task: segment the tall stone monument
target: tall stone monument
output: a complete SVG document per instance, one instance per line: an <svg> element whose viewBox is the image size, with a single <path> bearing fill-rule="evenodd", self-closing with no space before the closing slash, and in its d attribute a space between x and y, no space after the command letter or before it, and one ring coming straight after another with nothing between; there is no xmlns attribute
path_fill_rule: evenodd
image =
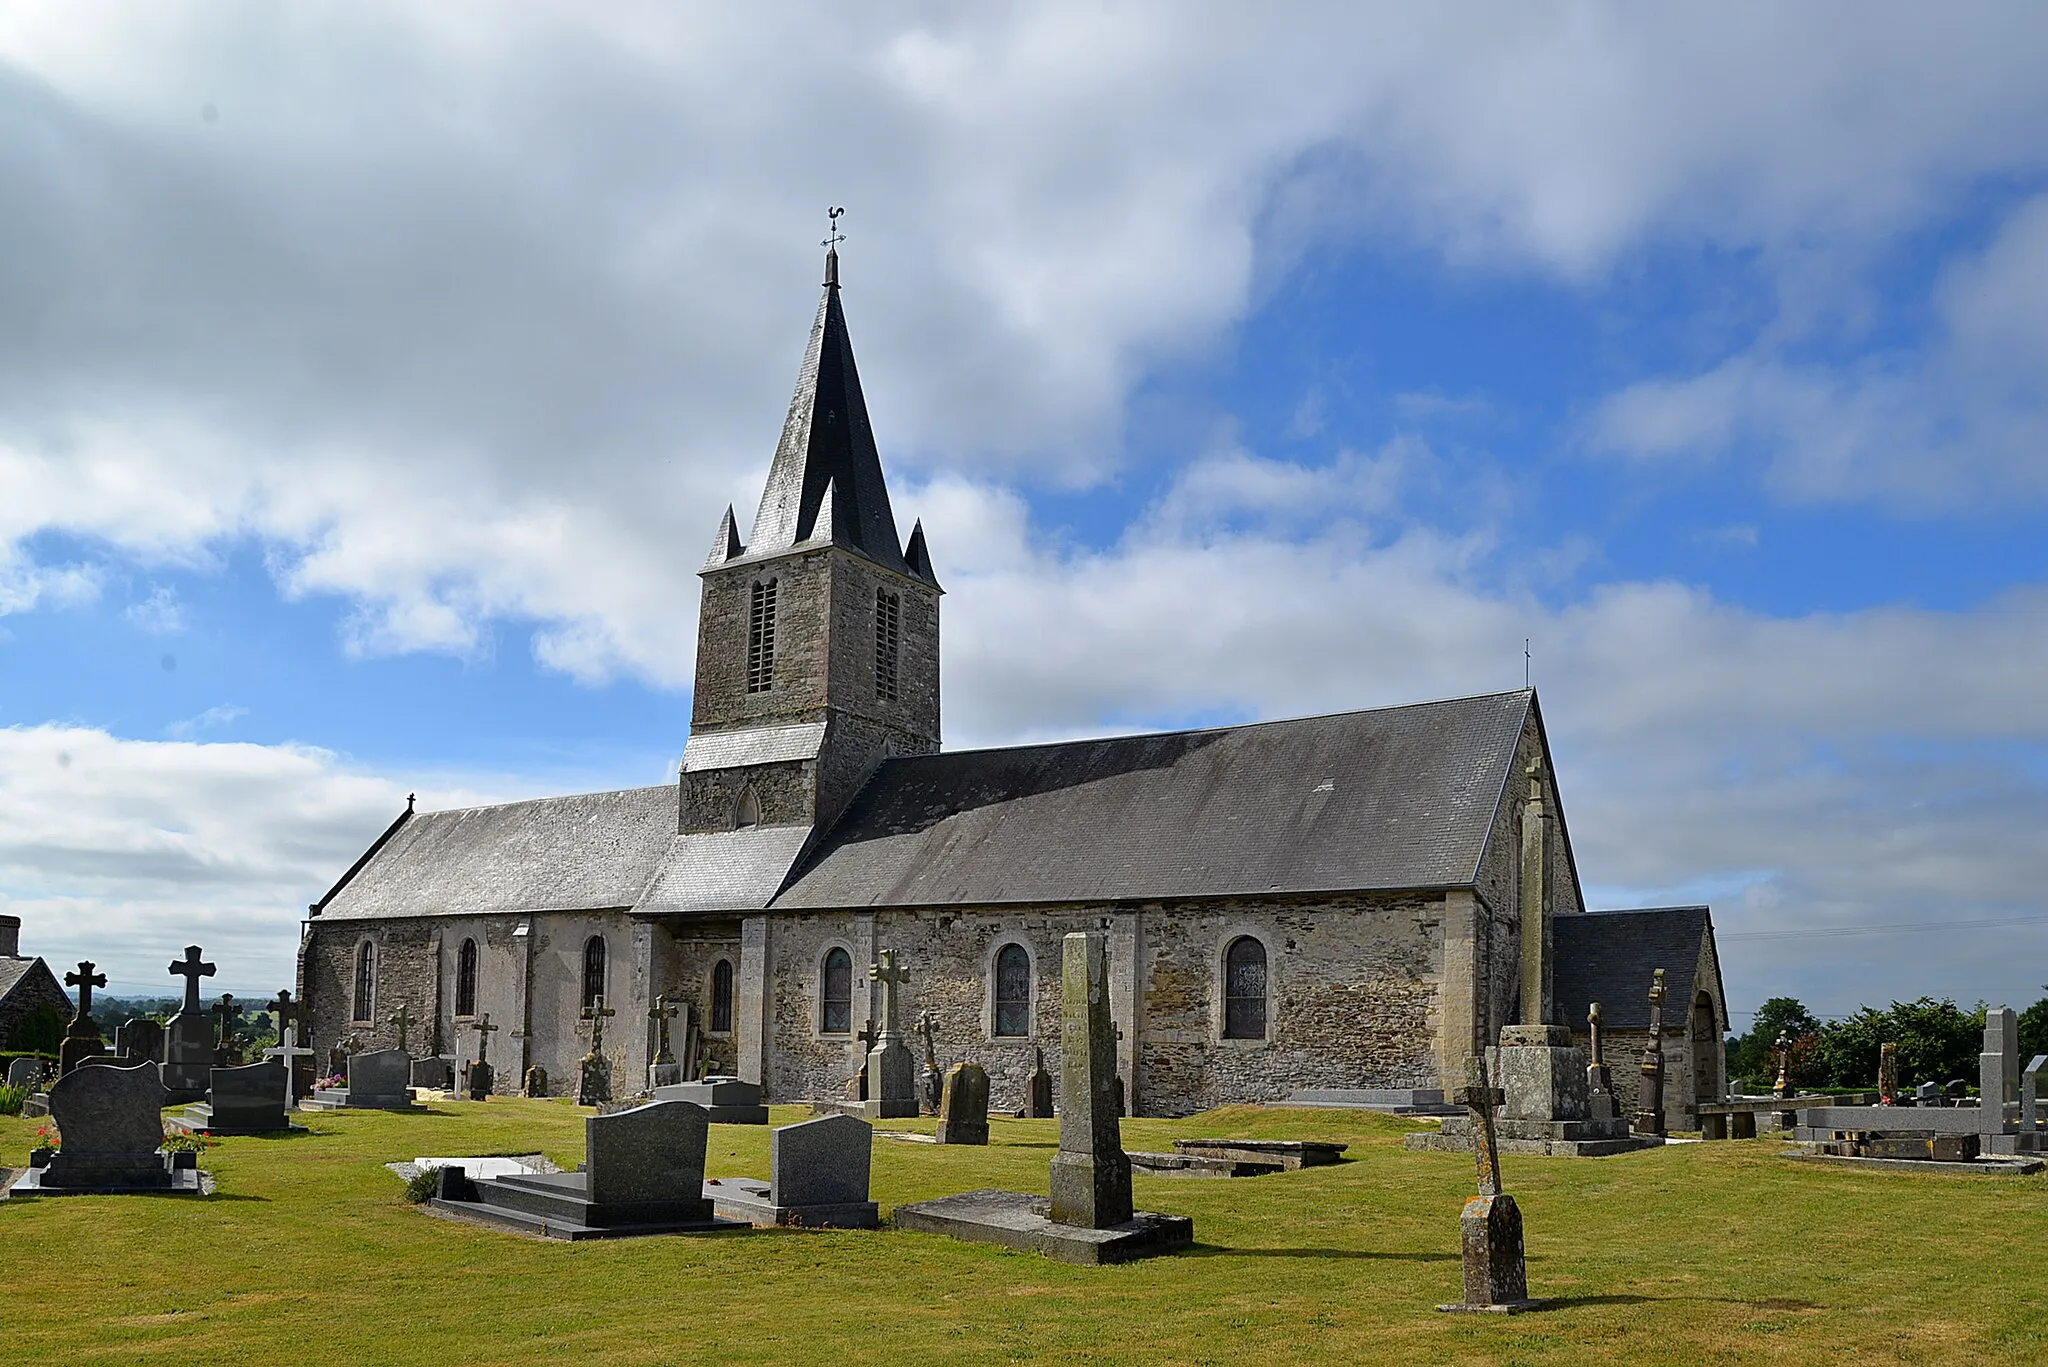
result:
<svg viewBox="0 0 2048 1367"><path fill-rule="evenodd" d="M1193 1243L1190 1218L1133 1210L1130 1160L1122 1149L1117 1115L1115 1034L1109 1006L1107 936L1101 930L1068 934L1063 938L1060 1147L1051 1164L1049 1204L1015 1191L983 1190L897 1207L893 1218L899 1228L944 1233L960 1239L1040 1252L1061 1261L1084 1264L1114 1263L1184 1249Z"/></svg>
<svg viewBox="0 0 2048 1367"><path fill-rule="evenodd" d="M680 1008L670 1003L665 993L656 997L648 1012L656 1033L656 1050L649 1068L649 1084L650 1092L665 1086L678 1085L684 1081L682 1065L673 1054L671 1040L671 1022L679 1013Z"/></svg>
<svg viewBox="0 0 2048 1367"><path fill-rule="evenodd" d="M213 1021L207 1020L207 1009L199 1003L199 979L213 977L213 965L200 960L199 945L185 945L184 956L170 965L170 975L184 980L184 1002L164 1030L164 1090L170 1093L170 1101L197 1101L207 1094L207 1074L213 1073Z"/></svg>
<svg viewBox="0 0 2048 1367"><path fill-rule="evenodd" d="M466 1075L462 1080L466 1095L473 1101L486 1101L495 1089L494 1071L488 1060L489 1036L503 1027L492 1024L488 1012L475 1019L471 1028L477 1033L477 1057L467 1066Z"/></svg>
<svg viewBox="0 0 2048 1367"><path fill-rule="evenodd" d="M943 1094L944 1080L937 1064L935 1050L935 1023L929 1011L920 1012L915 1031L924 1043L924 1062L920 1082L924 1108L936 1116L940 1112Z"/></svg>
<svg viewBox="0 0 2048 1367"><path fill-rule="evenodd" d="M1666 969L1658 968L1654 972L1650 994L1650 1020L1649 1033L1642 1060L1638 1110L1635 1115L1633 1127L1637 1135L1661 1137L1665 1134L1665 1118L1663 1104L1662 1007L1664 1001Z"/></svg>
<svg viewBox="0 0 2048 1367"><path fill-rule="evenodd" d="M919 1114L915 1059L899 1033L897 989L909 980L909 970L899 966L894 950L882 950L869 972L872 980L882 985L883 1009L881 1031L867 1060L868 1096L862 1108L868 1120L913 1117Z"/></svg>
<svg viewBox="0 0 2048 1367"><path fill-rule="evenodd" d="M963 1144L986 1145L989 1141L988 1101L990 1084L986 1072L978 1063L955 1064L944 1077L935 1138L941 1144Z"/></svg>
<svg viewBox="0 0 2048 1367"><path fill-rule="evenodd" d="M1613 1121L1618 1113L1610 1070L1604 1059L1602 1030L1603 1020L1600 1003L1594 1002L1589 1006L1588 1019L1590 1061L1587 1068L1587 1080L1590 1116L1596 1120Z"/></svg>
<svg viewBox="0 0 2048 1367"><path fill-rule="evenodd" d="M1024 1113L1027 1118L1051 1118L1054 1114L1054 1092L1053 1081L1046 1068L1043 1046L1034 1046L1034 1068L1027 1081L1027 1095Z"/></svg>

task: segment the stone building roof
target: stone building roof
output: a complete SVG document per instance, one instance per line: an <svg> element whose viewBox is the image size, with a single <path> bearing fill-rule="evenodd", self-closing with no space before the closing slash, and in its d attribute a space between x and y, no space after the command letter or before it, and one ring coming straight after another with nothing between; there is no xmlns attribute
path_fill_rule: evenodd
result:
<svg viewBox="0 0 2048 1367"><path fill-rule="evenodd" d="M1458 886L1472 883L1534 696L1518 692L1235 727L891 759L883 764L774 905L778 909L1083 901Z"/></svg>
<svg viewBox="0 0 2048 1367"><path fill-rule="evenodd" d="M318 906L317 915L326 920L630 907L646 888L676 840L678 794L673 784L403 816L379 844Z"/></svg>
<svg viewBox="0 0 2048 1367"><path fill-rule="evenodd" d="M74 1004L54 973L40 957L0 957L0 1011L13 1018L20 1011L32 1010L38 1002L46 1002L68 1013L74 1009ZM0 1022L0 1033L4 1033L4 1022Z"/></svg>
<svg viewBox="0 0 2048 1367"><path fill-rule="evenodd" d="M4 1002L28 976L33 968L42 962L37 958L12 958L0 957L0 1002Z"/></svg>
<svg viewBox="0 0 2048 1367"><path fill-rule="evenodd" d="M1648 995L1656 968L1667 969L1664 1023L1667 1029L1683 1029L1696 989L1705 988L1715 1000L1717 1013L1725 1017L1725 1000L1716 957L1710 953L1712 938L1711 914L1706 905L1605 911L1557 917L1554 922L1553 996L1557 1021L1583 1033L1590 1002L1601 1002L1604 1029L1648 1030L1650 1010ZM1697 982L1703 961L1714 975L1711 982Z"/></svg>

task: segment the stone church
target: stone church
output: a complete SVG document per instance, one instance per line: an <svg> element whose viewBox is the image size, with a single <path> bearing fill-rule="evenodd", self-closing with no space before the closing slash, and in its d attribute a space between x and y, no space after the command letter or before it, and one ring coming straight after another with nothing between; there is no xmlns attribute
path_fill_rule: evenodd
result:
<svg viewBox="0 0 2048 1367"><path fill-rule="evenodd" d="M1587 914L1535 693L1527 690L1232 727L961 752L940 749L939 582L921 525L899 538L843 315L835 247L793 399L748 537L727 508L704 565L692 726L675 783L437 813L405 811L311 909L303 933L298 984L321 1056L343 1039L388 1048L403 1005L415 1053L474 1058L480 1018L493 1024L490 1055L508 1089L536 1064L564 1091L589 1044L584 1011L603 998L616 1077L630 1090L653 1055L655 997L686 1006L707 1068L759 1082L774 1102L844 1096L881 1005L868 969L884 949L909 969L905 1023L928 1014L939 1063L981 1061L997 1108L1021 1106L1035 1046L1058 1068L1060 937L1086 927L1109 932L1121 1073L1136 1114L1174 1114L1316 1090L1455 1086L1465 1057L1537 1000L1544 1019L1583 1030L1587 993L1616 1009L1649 989L1639 927L1654 924L1685 983L1666 1049L1678 1097L1717 1093L1725 1013L1705 912L1676 928L1664 912ZM1543 936L1542 971L1523 973L1523 935Z"/></svg>

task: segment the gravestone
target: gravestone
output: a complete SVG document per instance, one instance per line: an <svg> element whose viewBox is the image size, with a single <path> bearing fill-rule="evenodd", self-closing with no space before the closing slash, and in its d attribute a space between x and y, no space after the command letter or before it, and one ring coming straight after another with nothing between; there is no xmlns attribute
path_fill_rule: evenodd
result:
<svg viewBox="0 0 2048 1367"><path fill-rule="evenodd" d="M1987 1010L1983 1038L1983 1051L1980 1055L1980 1104L1987 1113L1987 1123L2002 1126L2007 1107L2018 1098L2019 1070L2017 1016L2009 1007L2001 1006Z"/></svg>
<svg viewBox="0 0 2048 1367"><path fill-rule="evenodd" d="M1062 1261L1086 1264L1112 1263L1184 1249L1192 1245L1192 1220L1132 1209L1130 1161L1122 1149L1117 1115L1115 1034L1109 1006L1107 935L1099 930L1066 934L1062 950L1062 1000L1060 1148L1052 1162L1050 1203L1017 1192L983 1190L897 1207L893 1217L898 1227L1039 1252Z"/></svg>
<svg viewBox="0 0 2048 1367"><path fill-rule="evenodd" d="M683 1067L672 1052L670 1023L679 1012L679 1008L668 1003L668 997L664 994L656 998L648 1013L655 1023L657 1036L657 1049L653 1060L649 1067L649 1089L658 1093L660 1088L683 1083ZM686 1051L690 1042L686 1038Z"/></svg>
<svg viewBox="0 0 2048 1367"><path fill-rule="evenodd" d="M34 1058L17 1058L10 1061L6 1080L8 1086L35 1090L41 1083L45 1066L41 1060Z"/></svg>
<svg viewBox="0 0 2048 1367"><path fill-rule="evenodd" d="M181 1008L167 1024L161 1081L172 1103L197 1101L204 1098L214 1060L214 1037L212 1024L200 1000L199 979L215 974L215 964L202 961L200 946L186 946L183 958L170 964L168 973L184 978L184 999Z"/></svg>
<svg viewBox="0 0 2048 1367"><path fill-rule="evenodd" d="M2020 1098L2022 1134L2033 1137L2033 1145L2037 1150L2045 1147L2040 1130L2039 1102L2044 1069L2048 1069L2048 1055L2035 1055L2022 1073Z"/></svg>
<svg viewBox="0 0 2048 1367"><path fill-rule="evenodd" d="M988 1103L989 1083L986 1071L979 1065L971 1062L954 1065L945 1076L938 1110L937 1141L942 1144L986 1145L989 1141Z"/></svg>
<svg viewBox="0 0 2048 1367"><path fill-rule="evenodd" d="M591 1027L591 1047L580 1063L575 1101L578 1106L597 1106L609 1103L613 1098L610 1062L603 1049L604 1020L617 1016L616 1010L607 1007L603 996L599 995L582 1011L580 1019Z"/></svg>
<svg viewBox="0 0 2048 1367"><path fill-rule="evenodd" d="M1034 1046L1035 1062L1034 1068L1027 1081L1025 1113L1026 1118L1050 1118L1054 1115L1053 1098L1053 1081L1046 1067L1042 1046Z"/></svg>
<svg viewBox="0 0 2048 1367"><path fill-rule="evenodd" d="M1478 1194L1466 1202L1460 1220L1464 1293L1463 1302L1437 1306L1440 1311L1512 1313L1536 1308L1539 1303L1528 1298L1522 1222L1515 1200L1504 1192L1494 1126L1493 1108L1501 1102L1501 1093L1489 1085L1483 1056L1474 1055L1466 1063L1467 1084L1453 1093L1452 1099L1468 1107L1474 1134Z"/></svg>
<svg viewBox="0 0 2048 1367"><path fill-rule="evenodd" d="M278 1045L262 1051L265 1058L278 1060L285 1071L284 1105L287 1111L297 1108L299 1098L311 1091L311 1069L315 1051L298 1043L298 1024L304 1013L302 1007L294 1003L289 990L281 990L268 1008L274 1014L278 1029Z"/></svg>
<svg viewBox="0 0 2048 1367"><path fill-rule="evenodd" d="M243 1060L242 1053L245 1040L242 1030L244 1023L243 1009L231 993L224 993L210 1012L219 1021L216 1027L217 1043L214 1055L214 1066L219 1067L239 1066Z"/></svg>
<svg viewBox="0 0 2048 1367"><path fill-rule="evenodd" d="M916 1061L899 1034L897 989L909 980L909 970L898 966L894 950L883 950L870 968L870 979L882 985L884 1010L881 1031L867 1061L869 1095L863 1107L868 1119L913 1117L919 1114Z"/></svg>
<svg viewBox="0 0 2048 1367"><path fill-rule="evenodd" d="M347 1085L342 1088L320 1089L304 1104L310 1109L371 1109L389 1111L417 1112L425 1109L414 1101L410 1090L412 1061L404 1052L394 1049L357 1053L348 1058Z"/></svg>
<svg viewBox="0 0 2048 1367"><path fill-rule="evenodd" d="M943 1097L944 1080L936 1062L935 1049L935 1024L929 1012L921 1012L915 1029L924 1042L925 1059L920 1078L921 1097L924 1111L934 1115L939 1114Z"/></svg>
<svg viewBox="0 0 2048 1367"><path fill-rule="evenodd" d="M762 1101L761 1087L732 1076L716 1076L710 1078L660 1087L653 1092L656 1099L686 1102L704 1108L710 1124L768 1124L769 1111Z"/></svg>
<svg viewBox="0 0 2048 1367"><path fill-rule="evenodd" d="M431 1204L441 1210L550 1237L569 1240L745 1227L717 1219L704 1192L703 1170L709 1121L702 1109L685 1102L657 1101L586 1119L586 1160L582 1172L551 1174L525 1173L470 1180L444 1166L440 1191Z"/></svg>
<svg viewBox="0 0 2048 1367"><path fill-rule="evenodd" d="M1898 1045L1894 1042L1881 1042L1878 1069L1879 1105L1895 1105L1899 1096Z"/></svg>
<svg viewBox="0 0 2048 1367"><path fill-rule="evenodd" d="M464 1082L466 1093L471 1101L484 1101L491 1095L495 1085L494 1071L487 1060L489 1035L502 1028L491 1023L488 1013L484 1013L471 1025L478 1038L478 1057L468 1065Z"/></svg>
<svg viewBox="0 0 2048 1367"><path fill-rule="evenodd" d="M50 1115L62 1135L62 1145L43 1166L30 1169L12 1188L16 1194L198 1193L202 1188L202 1176L195 1168L178 1168L174 1157L162 1152L162 1088L157 1068L146 1063L124 1068L107 1064L82 1065L52 1084L48 1095Z"/></svg>
<svg viewBox="0 0 2048 1367"><path fill-rule="evenodd" d="M545 1068L539 1065L533 1065L527 1069L523 1082L523 1091L528 1098L542 1098L548 1096L548 1076Z"/></svg>
<svg viewBox="0 0 2048 1367"><path fill-rule="evenodd" d="M116 1028L114 1053L124 1067L143 1063L156 1064L162 1062L165 1033L163 1024L151 1018L137 1017L129 1020Z"/></svg>
<svg viewBox="0 0 2048 1367"><path fill-rule="evenodd" d="M1602 1028L1603 1020L1600 1003L1592 1002L1588 1014L1590 1060L1587 1069L1588 1116L1597 1121L1613 1121L1618 1114L1610 1070L1604 1059Z"/></svg>
<svg viewBox="0 0 2048 1367"><path fill-rule="evenodd" d="M178 1128L214 1136L288 1133L293 1129L286 1112L287 1071L283 1061L275 1059L253 1064L212 1069L208 1101L188 1107Z"/></svg>
<svg viewBox="0 0 2048 1367"><path fill-rule="evenodd" d="M771 1132L770 1179L765 1184L751 1179L717 1179L705 1182L704 1191L719 1215L764 1227L777 1225L810 1228L875 1228L878 1220L877 1205L869 1199L872 1128L865 1120L845 1115L832 1115L777 1128Z"/></svg>
<svg viewBox="0 0 2048 1367"><path fill-rule="evenodd" d="M59 1054L59 1075L68 1074L85 1062L102 1057L105 1053L105 1042L91 1013L91 999L93 988L106 986L105 974L95 972L95 963L81 960L76 971L65 973L64 984L78 988L77 1011L60 1045Z"/></svg>

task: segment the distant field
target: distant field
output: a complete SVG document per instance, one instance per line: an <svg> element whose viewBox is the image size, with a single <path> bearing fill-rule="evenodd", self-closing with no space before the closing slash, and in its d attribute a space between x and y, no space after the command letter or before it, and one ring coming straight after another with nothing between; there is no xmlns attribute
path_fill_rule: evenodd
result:
<svg viewBox="0 0 2048 1367"><path fill-rule="evenodd" d="M1458 1211L1471 1186L1470 1159L1402 1151L1406 1123L1360 1112L1229 1109L1181 1121L1126 1121L1127 1148L1169 1149L1172 1138L1223 1135L1345 1140L1355 1160L1337 1167L1237 1180L1138 1178L1139 1206L1194 1216L1198 1247L1189 1255L1093 1270L908 1232L746 1234L563 1244L491 1232L421 1214L382 1163L426 1155L543 1151L566 1167L581 1159L583 1113L562 1102L497 1100L408 1116L314 1114L304 1138L226 1140L204 1156L221 1189L210 1199L78 1198L0 1201L0 1273L9 1356L17 1362L116 1363L908 1362L1411 1363L2048 1362L2048 1180L1870 1175L1782 1163L1772 1141L1684 1145L1602 1160L1507 1159L1507 1180L1527 1219L1531 1294L1561 1299L1557 1309L1511 1318L1443 1316L1432 1305L1459 1297ZM884 1206L990 1185L1044 1193L1056 1122L997 1119L987 1150L876 1141L874 1195ZM715 1126L708 1175L766 1175L766 1128ZM21 1165L38 1122L0 1118L0 1164Z"/></svg>

